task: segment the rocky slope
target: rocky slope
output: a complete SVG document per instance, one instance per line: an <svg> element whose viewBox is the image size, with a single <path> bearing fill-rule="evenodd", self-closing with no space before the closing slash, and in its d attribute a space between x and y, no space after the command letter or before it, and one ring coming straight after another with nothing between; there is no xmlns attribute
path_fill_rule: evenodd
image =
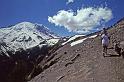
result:
<svg viewBox="0 0 124 82"><path fill-rule="evenodd" d="M103 58L102 51L101 40L100 36L100 32L94 33L84 37L80 37L80 38L68 43L64 44L64 46L60 48L43 61L41 61L38 65L43 69L39 75L35 77L31 80L28 82L124 82L124 61L123 54L124 56L123 50L120 57L113 49L113 44L115 40L120 42L123 43L124 39L124 19L119 20L117 23L108 29L108 33L111 37L110 39L110 43L108 51L108 56L104 57ZM110 55L112 56L109 56Z"/></svg>

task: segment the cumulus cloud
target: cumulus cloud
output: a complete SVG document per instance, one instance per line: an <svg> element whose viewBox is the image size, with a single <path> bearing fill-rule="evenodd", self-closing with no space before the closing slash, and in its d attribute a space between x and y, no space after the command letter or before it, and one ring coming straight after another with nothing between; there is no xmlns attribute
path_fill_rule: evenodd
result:
<svg viewBox="0 0 124 82"><path fill-rule="evenodd" d="M102 8L104 7L98 7L96 8L91 7L85 8L80 9L75 12L71 10L66 11L64 10L57 11L59 12L55 15L51 17L49 15L48 20L50 23L54 23L57 26L64 26L69 32L82 33L86 33L90 32L94 30L98 30L100 25L107 22L112 19L113 15L112 14L112 10L106 7Z"/></svg>
<svg viewBox="0 0 124 82"><path fill-rule="evenodd" d="M66 3L66 4L73 3L75 1L73 0L68 0Z"/></svg>

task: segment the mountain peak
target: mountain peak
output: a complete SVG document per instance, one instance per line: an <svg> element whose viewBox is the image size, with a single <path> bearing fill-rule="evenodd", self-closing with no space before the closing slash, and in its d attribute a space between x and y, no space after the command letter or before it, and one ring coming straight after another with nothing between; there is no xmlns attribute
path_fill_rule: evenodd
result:
<svg viewBox="0 0 124 82"><path fill-rule="evenodd" d="M26 21L19 23L14 26L10 27L13 29L16 30L34 30L32 31L37 30L41 31L39 32L45 32L43 31L47 32L45 31L50 32L49 28L48 28L41 24L28 22Z"/></svg>
<svg viewBox="0 0 124 82"><path fill-rule="evenodd" d="M12 28L15 27L13 28L18 30L24 28L35 28L35 24L34 24L30 22L22 22L20 23L19 23L12 27Z"/></svg>

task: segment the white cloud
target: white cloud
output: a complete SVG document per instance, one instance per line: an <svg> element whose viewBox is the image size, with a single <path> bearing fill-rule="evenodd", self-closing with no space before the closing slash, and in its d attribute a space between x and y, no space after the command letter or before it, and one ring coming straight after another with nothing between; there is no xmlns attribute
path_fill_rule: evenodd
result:
<svg viewBox="0 0 124 82"><path fill-rule="evenodd" d="M48 17L48 21L55 24L57 26L63 26L70 32L82 33L86 33L90 32L94 30L98 30L99 29L98 26L109 21L110 20L111 20L113 15L112 14L112 10L106 7L105 8L101 7L96 8L90 7L86 8L83 8L79 10L76 11L78 12L74 12L71 10L67 10L69 11L62 10L58 11L58 13L52 17Z"/></svg>
<svg viewBox="0 0 124 82"><path fill-rule="evenodd" d="M67 4L72 3L75 1L73 0L67 0L69 1L65 3Z"/></svg>

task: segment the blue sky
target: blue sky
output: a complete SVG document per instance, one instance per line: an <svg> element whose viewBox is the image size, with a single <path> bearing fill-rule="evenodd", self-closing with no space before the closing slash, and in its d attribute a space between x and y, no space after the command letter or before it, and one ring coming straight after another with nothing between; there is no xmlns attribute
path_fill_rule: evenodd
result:
<svg viewBox="0 0 124 82"><path fill-rule="evenodd" d="M93 32L101 29L101 26L111 26L123 17L124 17L124 13L123 9L124 9L123 3L124 5L124 0L0 0L0 27L5 27L11 25L13 25L21 22L26 21L34 23L38 23L42 24L46 26L52 31L59 35L64 36L68 36L80 33L81 34L85 34ZM86 17L87 16L89 17Z"/></svg>

